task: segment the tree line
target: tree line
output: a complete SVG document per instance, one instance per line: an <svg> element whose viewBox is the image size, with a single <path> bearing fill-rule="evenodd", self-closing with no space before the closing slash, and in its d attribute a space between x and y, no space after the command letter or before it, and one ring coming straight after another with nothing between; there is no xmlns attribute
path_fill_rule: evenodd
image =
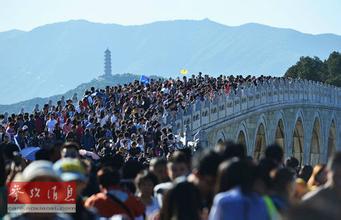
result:
<svg viewBox="0 0 341 220"><path fill-rule="evenodd" d="M311 57L307 56L305 57L300 57L299 61L288 69L285 74L286 77L298 78L322 82L341 87L341 53L334 51L329 55L328 59L323 61L319 58L315 56L316 57Z"/></svg>

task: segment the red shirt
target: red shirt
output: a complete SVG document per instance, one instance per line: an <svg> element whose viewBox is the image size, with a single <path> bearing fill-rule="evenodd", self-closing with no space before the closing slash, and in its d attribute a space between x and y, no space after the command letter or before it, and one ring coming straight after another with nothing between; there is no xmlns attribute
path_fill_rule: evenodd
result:
<svg viewBox="0 0 341 220"><path fill-rule="evenodd" d="M124 214L128 215L127 211L114 201L107 195L107 191L104 191L91 196L85 202L85 207L90 208L95 208L100 216L108 218L114 216L112 215ZM114 195L123 202L130 211L134 217L138 217L143 215L145 211L145 208L142 202L136 197L130 193L123 190L118 187L112 186L108 192Z"/></svg>

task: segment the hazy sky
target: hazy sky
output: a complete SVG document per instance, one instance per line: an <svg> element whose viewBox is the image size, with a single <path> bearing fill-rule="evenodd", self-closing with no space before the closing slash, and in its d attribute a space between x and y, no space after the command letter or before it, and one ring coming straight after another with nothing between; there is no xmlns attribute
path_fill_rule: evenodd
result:
<svg viewBox="0 0 341 220"><path fill-rule="evenodd" d="M233 26L251 22L260 23L278 27L286 27L291 28L308 33L335 33L341 35L341 0L0 0L0 31L4 31L14 29L29 30L40 25L74 19L84 19L95 22L125 24L142 24L160 20L189 19L199 19L208 18L217 22Z"/></svg>

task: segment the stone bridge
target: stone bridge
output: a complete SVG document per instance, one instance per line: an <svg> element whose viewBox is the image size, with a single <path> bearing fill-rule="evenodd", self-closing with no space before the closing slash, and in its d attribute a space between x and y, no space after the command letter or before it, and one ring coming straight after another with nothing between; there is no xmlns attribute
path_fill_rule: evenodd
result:
<svg viewBox="0 0 341 220"><path fill-rule="evenodd" d="M232 140L245 145L248 155L258 159L264 154L266 148L269 144L276 143L282 147L285 153L285 157L294 156L303 164L310 164L325 163L329 155L336 150L341 150L341 89L327 84L303 80L293 80L275 79L256 86L252 85L237 89L229 95L216 93L213 99L202 101L198 100L183 110L178 111L175 116L169 116L169 121L176 133L185 133L187 140L198 139L203 147L213 147L218 141Z"/></svg>

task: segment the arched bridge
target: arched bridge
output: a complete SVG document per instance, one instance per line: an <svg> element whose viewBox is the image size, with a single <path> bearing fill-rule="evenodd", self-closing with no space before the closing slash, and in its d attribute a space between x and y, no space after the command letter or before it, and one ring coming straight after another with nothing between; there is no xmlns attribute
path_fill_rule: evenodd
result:
<svg viewBox="0 0 341 220"><path fill-rule="evenodd" d="M296 80L274 79L256 86L251 85L240 88L228 95L224 93L215 95L211 100L197 101L186 108L177 112L175 116L169 118L175 132L185 132L188 140L198 138L204 147L214 146L218 141L231 140L244 144L248 154L258 159L264 154L267 145L277 142L283 149L286 157L294 156L304 164L311 164L324 163L330 154L336 150L341 150L341 89L327 84L304 80Z"/></svg>

